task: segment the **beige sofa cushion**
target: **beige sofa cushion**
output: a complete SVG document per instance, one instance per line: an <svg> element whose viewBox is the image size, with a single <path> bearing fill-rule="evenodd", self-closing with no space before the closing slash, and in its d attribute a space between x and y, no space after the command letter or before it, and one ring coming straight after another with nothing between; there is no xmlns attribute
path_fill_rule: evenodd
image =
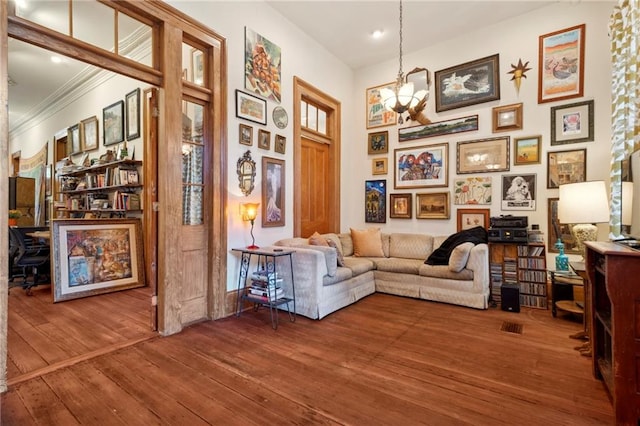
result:
<svg viewBox="0 0 640 426"><path fill-rule="evenodd" d="M397 233L392 233L390 236L389 257L412 259L418 259L424 261L430 255L433 250L433 236L421 234Z"/></svg>
<svg viewBox="0 0 640 426"><path fill-rule="evenodd" d="M323 246L324 246L328 247L329 245L326 238L322 236L316 231L316 232L309 237L308 241L310 245Z"/></svg>
<svg viewBox="0 0 640 426"><path fill-rule="evenodd" d="M384 257L384 254L382 246L382 240L381 233L379 228L371 228L364 230L357 230L350 227L351 236L353 241L354 251L354 256L359 257Z"/></svg>
<svg viewBox="0 0 640 426"><path fill-rule="evenodd" d="M418 275L419 268L424 262L420 259L416 259L396 258L392 257L390 258L375 258L371 260L376 264L376 269L380 271L400 273Z"/></svg>
<svg viewBox="0 0 640 426"><path fill-rule="evenodd" d="M376 268L372 260L364 258L350 257L344 257L345 266L351 269L353 276L357 276L369 271L370 271Z"/></svg>
<svg viewBox="0 0 640 426"><path fill-rule="evenodd" d="M473 271L468 269L464 269L459 272L454 272L450 271L448 265L431 265L421 264L419 271L419 275L422 276L458 280L473 280Z"/></svg>
<svg viewBox="0 0 640 426"><path fill-rule="evenodd" d="M455 247L451 253L448 266L450 271L455 272L459 272L463 270L466 266L471 250L474 246L474 243L466 242L459 245Z"/></svg>
<svg viewBox="0 0 640 426"><path fill-rule="evenodd" d="M353 256L353 244L350 233L342 233L338 235L340 242L341 243L343 256L347 257L349 256Z"/></svg>

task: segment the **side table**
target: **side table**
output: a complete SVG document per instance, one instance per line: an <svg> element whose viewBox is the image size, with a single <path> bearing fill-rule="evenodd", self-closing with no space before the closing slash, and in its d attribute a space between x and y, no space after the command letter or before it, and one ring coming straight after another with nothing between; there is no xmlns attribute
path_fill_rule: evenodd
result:
<svg viewBox="0 0 640 426"><path fill-rule="evenodd" d="M261 305L269 308L271 323L274 330L278 328L278 311L279 307L285 307L291 322L295 322L296 311L295 304L295 287L292 257L294 250L275 247L266 247L257 249L235 248L231 251L241 252L241 260L237 290L237 304L236 317L241 315L243 301L252 302L256 311ZM279 283L284 283L284 279L277 271L278 259L285 259L288 258L290 270L290 291L281 293L277 287ZM251 274L251 285L247 286L251 261L255 255L256 261L256 271ZM256 283L264 284L264 289L260 291L255 291ZM293 310L290 309L290 302L293 306Z"/></svg>
<svg viewBox="0 0 640 426"><path fill-rule="evenodd" d="M571 261L570 266L573 271L583 279L584 287L585 307L591 306L591 284L589 280L584 261ZM591 343L591 318L588 312L586 312L583 318L584 330L581 337L586 340L583 346L579 348L582 356L591 356L592 352Z"/></svg>

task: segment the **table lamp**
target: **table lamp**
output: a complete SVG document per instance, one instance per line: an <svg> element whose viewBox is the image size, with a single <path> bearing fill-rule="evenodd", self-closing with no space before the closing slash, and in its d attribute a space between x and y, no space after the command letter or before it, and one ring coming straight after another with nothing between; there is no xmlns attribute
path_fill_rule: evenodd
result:
<svg viewBox="0 0 640 426"><path fill-rule="evenodd" d="M595 241L597 238L597 228L593 223L601 223L609 221L609 210L607 193L604 181L590 181L584 182L560 185L559 190L558 215L559 223L572 224L572 234L576 242L576 247L582 254L584 259L585 250L584 241Z"/></svg>
<svg viewBox="0 0 640 426"><path fill-rule="evenodd" d="M253 233L253 229L255 220L257 216L258 211L259 203L242 203L242 217L244 221L251 221L251 229L250 233L252 240L252 244L247 247L249 249L257 249L260 247L255 244L255 239Z"/></svg>

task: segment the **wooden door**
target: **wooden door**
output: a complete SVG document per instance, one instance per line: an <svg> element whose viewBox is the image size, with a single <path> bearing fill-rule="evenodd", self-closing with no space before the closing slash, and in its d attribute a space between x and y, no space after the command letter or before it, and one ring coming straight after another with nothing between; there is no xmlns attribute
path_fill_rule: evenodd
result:
<svg viewBox="0 0 640 426"><path fill-rule="evenodd" d="M331 201L329 195L332 188L330 177L328 173L330 161L330 144L316 141L303 137L301 141L301 168L300 185L302 193L301 206L301 236L307 237L315 232L324 233L333 232L332 226Z"/></svg>

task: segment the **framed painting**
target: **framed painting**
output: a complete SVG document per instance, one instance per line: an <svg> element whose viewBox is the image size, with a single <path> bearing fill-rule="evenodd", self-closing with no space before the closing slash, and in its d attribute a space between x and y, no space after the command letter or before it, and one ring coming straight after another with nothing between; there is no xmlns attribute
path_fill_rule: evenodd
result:
<svg viewBox="0 0 640 426"><path fill-rule="evenodd" d="M270 148L270 132L266 130L262 129L259 129L258 136L258 147L267 150L271 149Z"/></svg>
<svg viewBox="0 0 640 426"><path fill-rule="evenodd" d="M54 219L52 223L54 266L54 302L63 301L144 286L145 282L144 276L143 245L141 223L139 219Z"/></svg>
<svg viewBox="0 0 640 426"><path fill-rule="evenodd" d="M533 136L518 138L514 138L513 161L514 165L518 165L539 164L541 161L541 135Z"/></svg>
<svg viewBox="0 0 640 426"><path fill-rule="evenodd" d="M449 219L450 215L449 196L449 192L429 193L422 193L416 194L416 218L421 219Z"/></svg>
<svg viewBox="0 0 640 426"><path fill-rule="evenodd" d="M490 209L457 209L457 232L464 230L470 229L478 226L482 226L483 228L488 229L490 225Z"/></svg>
<svg viewBox="0 0 640 426"><path fill-rule="evenodd" d="M264 125L268 124L266 115L267 103L265 100L236 89L236 117Z"/></svg>
<svg viewBox="0 0 640 426"><path fill-rule="evenodd" d="M239 126L239 143L244 145L251 146L252 146L253 142L253 127L245 124L240 123Z"/></svg>
<svg viewBox="0 0 640 426"><path fill-rule="evenodd" d="M457 174L476 173L484 173L510 170L509 159L510 136L482 139L469 141L457 142Z"/></svg>
<svg viewBox="0 0 640 426"><path fill-rule="evenodd" d="M390 194L390 218L412 219L412 194L401 194L398 193L394 194Z"/></svg>
<svg viewBox="0 0 640 426"><path fill-rule="evenodd" d="M368 155L376 154L388 153L389 143L389 135L388 131L380 131L382 132L368 133Z"/></svg>
<svg viewBox="0 0 640 426"><path fill-rule="evenodd" d="M559 145L573 143L592 141L594 140L594 100L552 107L551 110L551 145Z"/></svg>
<svg viewBox="0 0 640 426"><path fill-rule="evenodd" d="M518 103L516 104L501 106L492 108L493 126L493 133L522 129L523 125L523 103Z"/></svg>
<svg viewBox="0 0 640 426"><path fill-rule="evenodd" d="M193 48L191 51L191 82L198 85L202 86L204 83L204 58L203 51Z"/></svg>
<svg viewBox="0 0 640 426"><path fill-rule="evenodd" d="M445 135L478 130L478 115L470 116L430 123L429 124L400 128L398 131L398 138L399 142L404 142L419 139Z"/></svg>
<svg viewBox="0 0 640 426"><path fill-rule="evenodd" d="M502 201L501 206L502 210L536 210L536 174L520 174L518 175L502 175Z"/></svg>
<svg viewBox="0 0 640 426"><path fill-rule="evenodd" d="M98 118L94 116L81 121L80 126L81 148L83 152L93 150L99 147L98 137L99 139Z"/></svg>
<svg viewBox="0 0 640 426"><path fill-rule="evenodd" d="M262 227L269 227L285 226L285 161L279 159L267 157L262 157Z"/></svg>
<svg viewBox="0 0 640 426"><path fill-rule="evenodd" d="M367 180L365 183L365 222L372 223L386 223L386 180Z"/></svg>
<svg viewBox="0 0 640 426"><path fill-rule="evenodd" d="M459 205L490 205L492 202L492 177L465 177L465 178L454 179L454 204Z"/></svg>
<svg viewBox="0 0 640 426"><path fill-rule="evenodd" d="M448 187L448 143L441 144L397 149L394 150L394 189L418 188L433 187Z"/></svg>
<svg viewBox="0 0 640 426"><path fill-rule="evenodd" d="M375 175L380 175L387 174L387 158L374 158L376 159L372 159L372 174Z"/></svg>
<svg viewBox="0 0 640 426"><path fill-rule="evenodd" d="M562 184L586 182L586 165L587 149L576 149L578 150L556 151L547 153L547 188L558 188Z"/></svg>
<svg viewBox="0 0 640 426"><path fill-rule="evenodd" d="M124 101L121 100L103 108L103 144L107 146L119 143L124 141Z"/></svg>
<svg viewBox="0 0 640 426"><path fill-rule="evenodd" d="M281 154L285 154L286 146L286 137L281 135L276 134L275 136L274 145L274 151Z"/></svg>
<svg viewBox="0 0 640 426"><path fill-rule="evenodd" d="M136 89L127 94L125 98L126 124L126 137L128 141L135 139L140 137L140 89L136 87Z"/></svg>
<svg viewBox="0 0 640 426"><path fill-rule="evenodd" d="M45 166L45 195L47 196L51 196L52 194L52 185L53 165L49 164Z"/></svg>
<svg viewBox="0 0 640 426"><path fill-rule="evenodd" d="M281 103L281 48L263 36L245 26L245 89L255 93L267 99L270 99L278 103Z"/></svg>
<svg viewBox="0 0 640 426"><path fill-rule="evenodd" d="M554 247L559 238L563 242L565 249L565 253L570 254L582 254L582 251L578 249L576 241L571 232L572 224L561 224L558 220L558 206L559 198L548 198L548 251L557 253L559 252L557 248Z"/></svg>
<svg viewBox="0 0 640 426"><path fill-rule="evenodd" d="M435 86L436 112L440 112L453 109L500 99L499 64L499 54L489 56L435 72Z"/></svg>
<svg viewBox="0 0 640 426"><path fill-rule="evenodd" d="M75 124L67 129L67 156L80 153L82 152L81 139L80 124Z"/></svg>
<svg viewBox="0 0 640 426"><path fill-rule="evenodd" d="M366 89L366 125L367 129L395 125L398 119L396 112L387 110L382 103L381 100L380 90L384 88L394 89L396 82L385 84L369 88Z"/></svg>
<svg viewBox="0 0 640 426"><path fill-rule="evenodd" d="M579 97L583 97L584 78L585 24L575 26L539 36L538 85L538 103L542 103Z"/></svg>

